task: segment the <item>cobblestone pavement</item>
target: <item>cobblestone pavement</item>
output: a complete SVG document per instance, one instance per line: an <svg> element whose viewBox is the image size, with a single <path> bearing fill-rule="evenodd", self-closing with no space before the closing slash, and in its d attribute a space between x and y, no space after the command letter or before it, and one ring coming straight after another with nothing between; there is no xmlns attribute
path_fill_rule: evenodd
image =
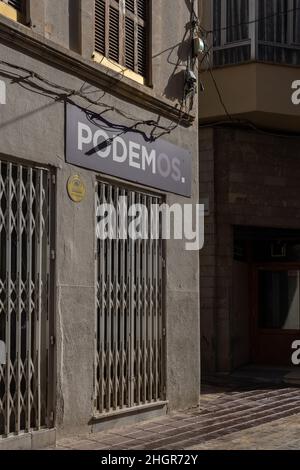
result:
<svg viewBox="0 0 300 470"><path fill-rule="evenodd" d="M200 409L192 410L175 414L149 422L141 423L104 433L97 433L63 439L59 441L56 449L109 450L190 450L213 449L300 449L300 388L294 387L264 385L244 386L231 384L222 387L216 386L205 386L202 392Z"/></svg>

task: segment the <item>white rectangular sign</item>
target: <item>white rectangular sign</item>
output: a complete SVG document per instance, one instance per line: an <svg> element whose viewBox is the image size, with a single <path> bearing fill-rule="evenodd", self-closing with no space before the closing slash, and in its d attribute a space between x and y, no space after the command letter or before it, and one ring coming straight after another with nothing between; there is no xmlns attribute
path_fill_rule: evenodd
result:
<svg viewBox="0 0 300 470"><path fill-rule="evenodd" d="M89 111L80 109L68 103L66 117L67 121L66 130L66 161L71 164L97 171L151 187L189 197L191 196L192 166L192 157L189 151L160 138L153 140L140 130L129 128L118 123L113 123L104 118Z"/></svg>

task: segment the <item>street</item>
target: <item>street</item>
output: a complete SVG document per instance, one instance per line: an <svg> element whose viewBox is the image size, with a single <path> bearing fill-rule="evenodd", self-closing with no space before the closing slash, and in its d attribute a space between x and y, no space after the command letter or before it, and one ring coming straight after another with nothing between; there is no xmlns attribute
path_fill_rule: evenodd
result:
<svg viewBox="0 0 300 470"><path fill-rule="evenodd" d="M275 449L300 449L300 389L293 386L272 385L268 384L258 385L237 385L233 383L225 386L203 385L200 409L196 409L178 413L149 422L141 423L103 433L97 433L81 436L70 437L59 440L56 449L65 450L69 449L92 450L201 450L218 449L222 450L241 449L245 450L256 449L270 450Z"/></svg>

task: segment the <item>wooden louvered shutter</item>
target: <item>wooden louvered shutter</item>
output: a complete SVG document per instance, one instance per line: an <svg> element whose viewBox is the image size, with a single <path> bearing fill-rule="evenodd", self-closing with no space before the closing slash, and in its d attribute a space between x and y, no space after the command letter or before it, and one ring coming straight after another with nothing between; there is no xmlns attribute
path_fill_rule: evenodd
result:
<svg viewBox="0 0 300 470"><path fill-rule="evenodd" d="M149 0L95 0L95 51L137 73L145 77L147 73L147 42L148 8Z"/></svg>
<svg viewBox="0 0 300 470"><path fill-rule="evenodd" d="M118 1L110 1L108 14L109 18L108 39L108 44L107 57L117 62L121 63L120 56L120 15Z"/></svg>
<svg viewBox="0 0 300 470"><path fill-rule="evenodd" d="M147 30L148 8L148 0L125 0L125 66L139 74L145 77L147 73Z"/></svg>
<svg viewBox="0 0 300 470"><path fill-rule="evenodd" d="M95 3L95 51L100 53L106 56L106 50L105 45L106 41L105 36L106 38L106 27L105 29L106 21L106 0L96 0Z"/></svg>
<svg viewBox="0 0 300 470"><path fill-rule="evenodd" d="M95 50L108 58L120 63L120 17L119 0L95 0Z"/></svg>

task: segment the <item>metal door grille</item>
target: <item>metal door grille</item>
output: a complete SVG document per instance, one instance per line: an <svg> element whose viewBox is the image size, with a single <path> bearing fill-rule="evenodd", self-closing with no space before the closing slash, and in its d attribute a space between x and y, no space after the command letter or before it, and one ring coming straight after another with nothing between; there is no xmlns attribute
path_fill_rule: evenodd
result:
<svg viewBox="0 0 300 470"><path fill-rule="evenodd" d="M49 266L49 174L47 170L27 167L7 162L0 161L0 340L5 348L6 356L0 363L0 436L6 436L43 427L47 424L47 386L49 351L49 326L48 303Z"/></svg>
<svg viewBox="0 0 300 470"><path fill-rule="evenodd" d="M113 240L97 240L96 272L97 280L96 309L95 386L94 402L96 415L162 401L164 399L163 344L164 331L163 327L162 243L162 239L134 240L117 238ZM152 205L157 207L162 201L158 198L100 182L99 181L96 194L96 215L102 203L112 204L116 210L118 220L120 216L120 207L118 203L120 196L127 197L129 208L132 203L145 205L149 216ZM127 215L127 224L131 219Z"/></svg>

